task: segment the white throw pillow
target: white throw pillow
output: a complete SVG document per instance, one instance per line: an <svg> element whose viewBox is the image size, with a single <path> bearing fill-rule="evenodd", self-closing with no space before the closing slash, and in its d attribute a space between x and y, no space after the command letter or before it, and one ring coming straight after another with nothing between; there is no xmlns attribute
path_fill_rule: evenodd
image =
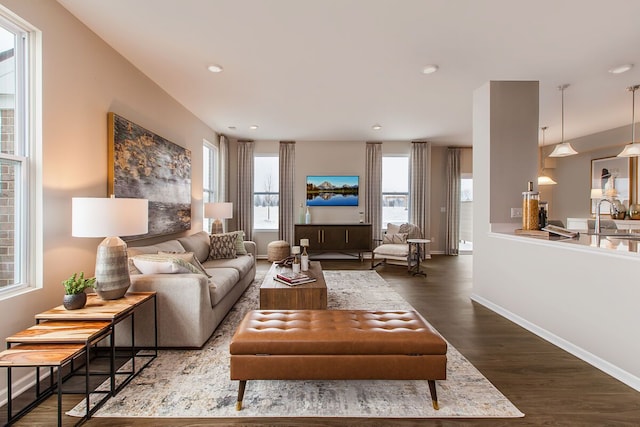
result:
<svg viewBox="0 0 640 427"><path fill-rule="evenodd" d="M389 234L396 234L400 232L400 225L393 224L388 222L386 232Z"/></svg>
<svg viewBox="0 0 640 427"><path fill-rule="evenodd" d="M168 255L154 254L142 254L133 257L133 262L137 269L141 271L144 274L172 274L185 273L204 274L194 266L185 260Z"/></svg>
<svg viewBox="0 0 640 427"><path fill-rule="evenodd" d="M176 258L182 259L196 267L200 272L208 277L212 277L206 271L204 267L195 256L194 252L177 252L159 251L158 254L160 255L164 255Z"/></svg>

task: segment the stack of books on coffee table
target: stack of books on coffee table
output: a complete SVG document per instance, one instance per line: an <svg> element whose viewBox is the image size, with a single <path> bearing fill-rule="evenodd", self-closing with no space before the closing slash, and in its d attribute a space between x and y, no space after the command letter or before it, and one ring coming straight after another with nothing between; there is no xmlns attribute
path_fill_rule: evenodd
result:
<svg viewBox="0 0 640 427"><path fill-rule="evenodd" d="M278 273L274 276L274 280L292 286L300 285L308 283L315 282L316 278L312 277L307 274L302 272L296 273L292 271L286 271Z"/></svg>

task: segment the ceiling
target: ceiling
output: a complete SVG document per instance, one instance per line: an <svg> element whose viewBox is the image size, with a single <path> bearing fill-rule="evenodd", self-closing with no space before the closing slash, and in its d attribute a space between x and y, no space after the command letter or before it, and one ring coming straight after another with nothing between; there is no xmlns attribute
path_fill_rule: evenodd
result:
<svg viewBox="0 0 640 427"><path fill-rule="evenodd" d="M57 0L63 6L212 129L231 137L264 140L361 141L365 140L402 141L421 139L440 145L472 145L472 92L490 80L540 80L540 126L547 126L546 144L561 141L561 95L557 87L568 82L571 86L565 91L565 140L631 123L631 95L625 87L640 83L640 0L631 0L275 0ZM610 74L608 69L628 62L637 65L624 74ZM426 76L421 71L426 64L438 64L438 72ZM206 68L215 63L225 70L215 75ZM374 123L383 127L373 131Z"/></svg>

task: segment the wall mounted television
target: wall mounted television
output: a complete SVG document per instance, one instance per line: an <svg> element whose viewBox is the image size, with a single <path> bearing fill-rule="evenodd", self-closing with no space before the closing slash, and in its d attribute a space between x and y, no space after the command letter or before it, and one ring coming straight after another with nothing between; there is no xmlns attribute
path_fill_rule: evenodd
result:
<svg viewBox="0 0 640 427"><path fill-rule="evenodd" d="M358 206L359 202L359 176L355 175L308 175L306 182L306 202L307 206Z"/></svg>

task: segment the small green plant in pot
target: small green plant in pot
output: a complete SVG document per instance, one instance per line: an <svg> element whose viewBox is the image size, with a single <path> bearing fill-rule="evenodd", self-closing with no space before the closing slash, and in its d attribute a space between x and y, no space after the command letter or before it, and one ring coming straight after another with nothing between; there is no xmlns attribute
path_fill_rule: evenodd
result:
<svg viewBox="0 0 640 427"><path fill-rule="evenodd" d="M90 288L94 288L96 279L94 278L84 278L84 272L80 272L80 274L76 273L66 280L62 282L65 290L65 295L63 299L63 306L68 310L79 309L84 307L86 303L86 299L85 289Z"/></svg>

